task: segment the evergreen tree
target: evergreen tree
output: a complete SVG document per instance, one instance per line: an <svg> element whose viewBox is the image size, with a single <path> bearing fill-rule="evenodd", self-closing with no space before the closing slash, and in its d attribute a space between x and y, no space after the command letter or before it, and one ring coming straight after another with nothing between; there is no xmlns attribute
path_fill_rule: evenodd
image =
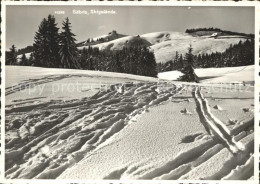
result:
<svg viewBox="0 0 260 184"><path fill-rule="evenodd" d="M178 63L178 69L180 70L184 67L184 63L182 54L181 53L178 61L179 65Z"/></svg>
<svg viewBox="0 0 260 184"><path fill-rule="evenodd" d="M81 66L86 69L87 69L87 51L85 47L84 47L82 51L81 52L79 61Z"/></svg>
<svg viewBox="0 0 260 184"><path fill-rule="evenodd" d="M20 65L25 66L29 65L28 64L28 61L25 54L23 54L20 62Z"/></svg>
<svg viewBox="0 0 260 184"><path fill-rule="evenodd" d="M59 67L61 66L59 52L59 32L58 34L59 29L57 26L57 24L53 15L49 15L47 20L48 26L47 32L47 36L49 51L48 59L46 62L48 63L48 67Z"/></svg>
<svg viewBox="0 0 260 184"><path fill-rule="evenodd" d="M147 56L148 54L147 59L148 63L147 64L149 67L148 71L147 76L156 77L157 77L157 73L158 75L156 68L156 60L153 52L150 52L148 49L147 51Z"/></svg>
<svg viewBox="0 0 260 184"><path fill-rule="evenodd" d="M176 70L177 69L177 65L179 57L179 55L177 51L176 50L175 59L173 61L173 69L171 70Z"/></svg>
<svg viewBox="0 0 260 184"><path fill-rule="evenodd" d="M75 36L71 31L71 23L70 23L68 18L66 18L66 19L63 23L62 31L60 35L60 48L59 52L61 59L62 66L65 68L80 68L80 66L78 62L77 63L78 56L78 52L75 41L76 41Z"/></svg>
<svg viewBox="0 0 260 184"><path fill-rule="evenodd" d="M115 55L115 59L116 63L115 68L116 66L116 72L122 73L123 72L122 63L120 59L120 54L118 51Z"/></svg>
<svg viewBox="0 0 260 184"><path fill-rule="evenodd" d="M58 52L59 50L59 37L57 25L55 22L55 20L54 16L50 15L49 15L47 19L44 18L41 23L36 33L34 38L33 51L35 59L35 65L37 66L52 67L59 67L60 63L60 60Z"/></svg>
<svg viewBox="0 0 260 184"><path fill-rule="evenodd" d="M165 63L165 71L172 71L173 69L174 64L172 60L168 61Z"/></svg>
<svg viewBox="0 0 260 184"><path fill-rule="evenodd" d="M41 23L39 27L37 32L36 33L34 38L33 51L35 58L35 66L44 66L46 65L45 61L48 59L46 57L48 53L47 36L47 20L44 18Z"/></svg>
<svg viewBox="0 0 260 184"><path fill-rule="evenodd" d="M184 68L181 70L184 75L179 78L180 80L190 82L194 82L192 81L198 82L198 78L194 71L194 63L192 51L193 49L191 45L190 46L188 49L188 52L186 53L184 63Z"/></svg>
<svg viewBox="0 0 260 184"><path fill-rule="evenodd" d="M200 53L197 58L197 63L196 61L197 67L202 67L202 58Z"/></svg>
<svg viewBox="0 0 260 184"><path fill-rule="evenodd" d="M34 60L33 53L31 53L29 58L28 61L28 66L33 66L34 64Z"/></svg>
<svg viewBox="0 0 260 184"><path fill-rule="evenodd" d="M11 47L9 52L7 52L6 57L6 64L9 65L16 65L17 63L17 58L16 49L15 45L11 45L13 46Z"/></svg>

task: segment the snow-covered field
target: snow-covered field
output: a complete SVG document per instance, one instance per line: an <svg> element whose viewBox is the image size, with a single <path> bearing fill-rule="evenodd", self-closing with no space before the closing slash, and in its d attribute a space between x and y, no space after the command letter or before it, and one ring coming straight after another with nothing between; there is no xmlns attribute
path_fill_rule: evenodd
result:
<svg viewBox="0 0 260 184"><path fill-rule="evenodd" d="M123 74L91 71L11 66L6 66L6 170L5 174L7 178L49 178L72 179L214 179L253 179L254 143L254 86L229 84L202 85L168 81L164 81L153 78ZM75 87L67 87L77 83L81 86L75 91Z"/></svg>
<svg viewBox="0 0 260 184"><path fill-rule="evenodd" d="M243 83L253 82L254 80L254 65L249 65L251 66L230 67L222 68L205 68L195 69L195 72L197 75L201 80L200 82L205 83ZM158 78L160 79L171 80L177 80L180 76L184 75L179 71L171 71L167 72L163 72L158 74Z"/></svg>

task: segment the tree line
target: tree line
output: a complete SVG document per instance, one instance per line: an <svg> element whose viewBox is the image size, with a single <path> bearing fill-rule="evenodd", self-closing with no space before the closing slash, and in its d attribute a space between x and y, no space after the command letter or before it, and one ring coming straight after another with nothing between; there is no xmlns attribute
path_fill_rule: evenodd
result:
<svg viewBox="0 0 260 184"><path fill-rule="evenodd" d="M121 50L109 51L111 50L100 50L97 48L93 48L89 46L88 48L84 48L81 52L80 59L81 67L82 69L93 70L104 71L124 73L147 76L157 77L156 63L154 55L147 47L133 47L127 48L125 47Z"/></svg>
<svg viewBox="0 0 260 184"><path fill-rule="evenodd" d="M215 68L224 67L233 67L238 66L253 65L254 63L254 40L252 39L247 39L247 40L243 42L241 41L237 44L232 45L228 48L223 53L217 52L209 54L202 54L194 55L193 58L193 64L195 68L204 68L217 67ZM184 60L182 55L179 55L177 51L173 60L168 61L164 63L158 63L157 68L158 72L162 72L175 70L179 70L179 71L183 68L184 64Z"/></svg>
<svg viewBox="0 0 260 184"><path fill-rule="evenodd" d="M243 36L251 38L254 38L254 35L252 34L241 33L229 31L218 29L220 28L216 28L210 27L212 28L199 28L187 29L186 28L185 33L194 33L200 31L211 31L220 32L224 34L231 35L236 35Z"/></svg>

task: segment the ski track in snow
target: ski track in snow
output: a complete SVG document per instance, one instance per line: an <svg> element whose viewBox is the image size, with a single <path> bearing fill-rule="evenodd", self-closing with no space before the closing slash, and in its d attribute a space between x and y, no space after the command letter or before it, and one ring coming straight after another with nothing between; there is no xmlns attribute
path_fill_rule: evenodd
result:
<svg viewBox="0 0 260 184"><path fill-rule="evenodd" d="M254 150L253 146L254 142L252 130L254 126L254 120L252 119L234 127L230 132L226 125L219 120L210 112L210 108L207 101L202 95L199 87L194 87L192 94L195 100L197 107L197 112L203 125L208 133L212 136L212 139L205 143L195 148L181 154L164 165L155 169L139 178L140 179L161 179L165 180L188 179L205 179L210 180L212 179L217 180L222 179L226 180L231 179L239 179L243 180L252 178L253 174L254 161L253 156ZM227 159L223 164L222 168L218 169L214 174L203 177L203 175L198 174L201 168L204 168L204 172L210 166L205 163L212 162L213 158L219 160L218 156L220 151L230 156ZM215 168L211 163L210 167Z"/></svg>
<svg viewBox="0 0 260 184"><path fill-rule="evenodd" d="M11 107L6 110L6 127L8 134L6 142L6 174L7 178L55 178L61 174L64 170L78 162L94 149L106 142L117 133L126 127L131 118L147 110L151 106L157 105L167 100L181 89L173 85L171 89L164 92L162 91L158 92L157 83L140 83L136 85L129 83L124 85L112 85L109 91L102 91L91 97L78 100L58 101L53 100L35 105L19 106Z"/></svg>
<svg viewBox="0 0 260 184"><path fill-rule="evenodd" d="M99 149L109 144L114 137L130 123L139 123L132 120L146 112L151 107L158 105L168 100L177 93L179 93L184 89L182 85L173 85L166 90L160 90L157 83L140 83L134 84L129 82L124 85L112 85L108 91L100 91L92 97L66 101L54 100L33 105L21 106L10 107L6 111L6 170L5 174L7 179L22 178L34 178L38 179L51 178L56 178L62 174L65 170L73 166L84 158L90 157L94 150ZM196 104L196 111L205 129L208 133L210 138L208 140L194 148L182 153L157 168L148 169L143 164L133 163L117 168L106 175L105 179L120 179L124 176L129 175L138 175L137 179L233 179L237 177L241 179L247 179L252 177L253 159L253 133L254 119L241 123L230 130L218 119L211 113L208 102L203 96L198 86L193 86L192 95ZM222 164L222 168L211 174L194 177L200 170L207 166L206 163L218 158L221 154L230 156ZM38 84L50 81L59 80L61 76L57 78L53 77L48 78L43 81L39 80L34 81ZM7 95L19 91L19 85L11 90L7 89ZM191 135L195 140L197 135Z"/></svg>
<svg viewBox="0 0 260 184"><path fill-rule="evenodd" d="M232 137L228 128L210 112L210 109L208 105L208 101L204 98L200 91L200 89L198 86L193 93L193 95L197 104L197 110L200 115L201 119L205 124L204 124L207 128L209 134L214 135L218 140L222 142L223 145L227 145L226 146L231 152L235 154L236 153L239 151L243 151L244 148L242 144L241 146L241 143L237 143L236 141L232 140Z"/></svg>

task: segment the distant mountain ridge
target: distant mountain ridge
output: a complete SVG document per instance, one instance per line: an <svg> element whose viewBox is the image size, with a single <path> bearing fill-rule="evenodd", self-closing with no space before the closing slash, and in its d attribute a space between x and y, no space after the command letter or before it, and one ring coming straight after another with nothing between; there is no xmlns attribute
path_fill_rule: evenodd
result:
<svg viewBox="0 0 260 184"><path fill-rule="evenodd" d="M193 35L204 36L209 35L214 33L218 33L218 35L224 36L228 36L232 35L235 36L239 36L247 38L254 38L254 34L250 34L242 33L231 31L222 30L218 28L213 28L214 27L210 28L200 28L190 29L186 29L185 33L188 33Z"/></svg>
<svg viewBox="0 0 260 184"><path fill-rule="evenodd" d="M128 36L126 35L120 34L118 33L114 30L112 31L106 35L101 36L94 38L89 38L85 41L78 43L79 48L81 46L90 46L102 43L111 41L124 37Z"/></svg>

